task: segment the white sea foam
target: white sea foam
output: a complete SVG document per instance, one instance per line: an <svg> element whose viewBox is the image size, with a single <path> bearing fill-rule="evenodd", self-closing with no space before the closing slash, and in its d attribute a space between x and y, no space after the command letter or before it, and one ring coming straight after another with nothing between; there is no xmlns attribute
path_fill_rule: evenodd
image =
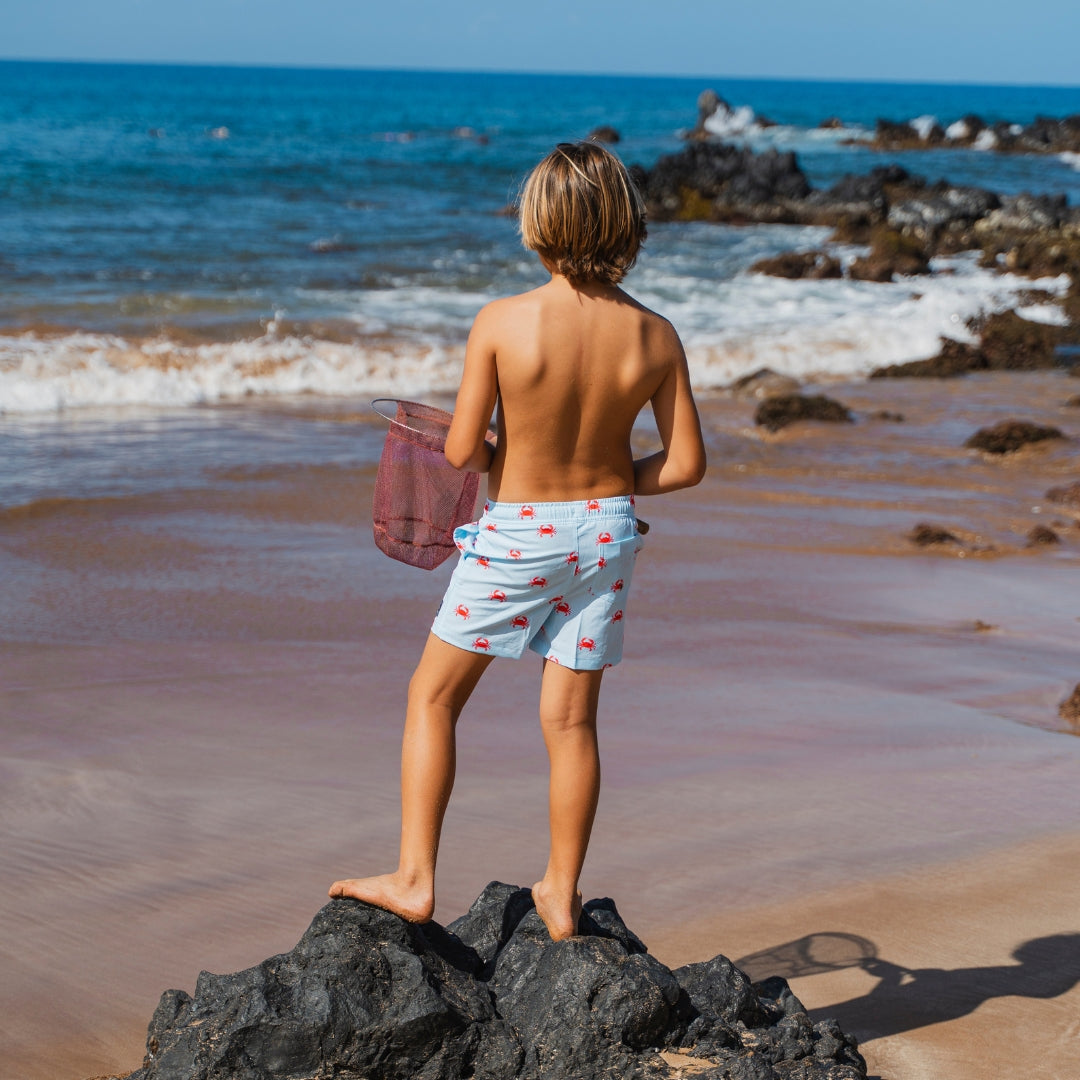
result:
<svg viewBox="0 0 1080 1080"><path fill-rule="evenodd" d="M673 320L686 345L694 383L700 388L718 387L763 365L799 378L859 378L878 366L932 356L942 335L970 341L965 324L974 314L1014 307L1021 292L1036 286L1061 295L1069 286L1066 277L1035 282L978 268L974 254L933 260L934 270L951 272L881 284L847 280L790 281L744 271L755 258L789 248L822 246L829 230L769 227L727 230L725 247L717 249L717 226L685 229L678 243L652 253L631 276L629 291ZM412 286L353 294L318 294L337 308L352 302L358 342L344 343L268 334L252 340L191 346L164 339L136 342L117 336L83 333L44 338L31 334L0 336L0 414L46 412L97 406L142 405L170 407L309 393L333 396L453 392L461 375L464 335L478 308L492 297L484 293ZM1042 322L1061 321L1061 311L1049 303L1022 308L1023 316ZM835 248L847 262L859 249Z"/></svg>
<svg viewBox="0 0 1080 1080"><path fill-rule="evenodd" d="M176 406L214 403L254 396L287 396L309 393L336 397L387 391L399 393L452 392L460 377L463 350L450 344L438 346L426 342L394 343L368 346L286 337L280 339L270 336L252 340L190 347L167 341L133 343L116 336L77 334L45 339L29 334L0 338L0 414L46 412L82 407L129 405Z"/></svg>
<svg viewBox="0 0 1080 1080"><path fill-rule="evenodd" d="M1015 313L1029 321L1056 326L1069 326L1069 318L1060 306L1046 303L1017 308Z"/></svg>
<svg viewBox="0 0 1080 1080"><path fill-rule="evenodd" d="M1012 275L998 275L978 267L974 255L933 259L933 269L953 272L883 284L844 280L816 282L796 281L744 273L731 280L711 284L703 281L676 299L672 281L657 280L637 292L645 303L655 302L678 327L686 345L694 384L702 388L723 386L738 377L763 366L799 378L861 377L880 366L929 357L938 352L941 336L973 341L965 323L980 312L993 312L1015 306L1017 294L1032 287L1032 282ZM1039 282L1037 287L1060 294L1069 286L1064 277Z"/></svg>
<svg viewBox="0 0 1080 1080"><path fill-rule="evenodd" d="M958 120L949 125L945 130L945 135L947 139L954 141L960 141L969 138L971 133L969 125L963 120Z"/></svg>
<svg viewBox="0 0 1080 1080"><path fill-rule="evenodd" d="M718 137L727 138L738 135L753 134L762 130L753 109L748 105L729 107L721 102L712 114L703 122L707 132Z"/></svg>
<svg viewBox="0 0 1080 1080"><path fill-rule="evenodd" d="M1061 160L1080 172L1080 153L1072 152L1062 152L1059 156L1060 161Z"/></svg>
<svg viewBox="0 0 1080 1080"><path fill-rule="evenodd" d="M934 127L938 124L937 116L927 114L914 118L909 121L909 125L918 135L924 142L929 136Z"/></svg>
<svg viewBox="0 0 1080 1080"><path fill-rule="evenodd" d="M983 151L995 150L999 143L998 135L990 128L984 128L977 135L972 144L972 149Z"/></svg>

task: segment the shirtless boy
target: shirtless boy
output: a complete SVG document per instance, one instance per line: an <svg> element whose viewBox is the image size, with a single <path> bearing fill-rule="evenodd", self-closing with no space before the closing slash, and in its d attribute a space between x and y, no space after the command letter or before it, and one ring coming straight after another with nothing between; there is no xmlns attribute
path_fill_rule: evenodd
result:
<svg viewBox="0 0 1080 1080"><path fill-rule="evenodd" d="M598 800L600 773L596 734L597 703L604 670L621 659L626 603L640 540L633 500L698 484L706 471L705 451L683 349L672 326L618 288L646 236L644 205L620 161L596 143L559 144L532 172L522 192L520 228L524 245L538 254L552 280L533 291L493 302L480 311L468 339L463 376L444 454L456 468L489 473L489 500L479 521L458 529L459 561L409 688L402 754L402 826L398 869L387 875L334 882L329 895L355 897L418 923L433 918L434 876L441 826L455 776L455 724L472 691L495 656L518 658L528 648L543 657L539 716L550 762L550 852L545 874L532 888L533 901L554 941L574 935L582 908L578 884ZM630 451L633 421L651 403L663 449L635 462ZM485 436L497 405L496 443Z"/></svg>

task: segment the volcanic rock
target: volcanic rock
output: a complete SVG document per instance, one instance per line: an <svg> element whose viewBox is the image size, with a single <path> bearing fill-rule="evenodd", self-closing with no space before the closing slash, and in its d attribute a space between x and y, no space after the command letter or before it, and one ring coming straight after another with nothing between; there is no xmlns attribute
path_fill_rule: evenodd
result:
<svg viewBox="0 0 1080 1080"><path fill-rule="evenodd" d="M1052 529L1047 526L1039 524L1033 527L1027 534L1027 547L1038 547L1059 544L1061 541L1059 535Z"/></svg>
<svg viewBox="0 0 1080 1080"><path fill-rule="evenodd" d="M621 138L620 133L613 127L609 125L601 125L594 129L587 137L588 140L602 143L615 144L619 142Z"/></svg>
<svg viewBox="0 0 1080 1080"><path fill-rule="evenodd" d="M916 275L930 272L929 260L925 249L918 240L893 228L878 226L871 235L870 252L867 256L855 259L849 269L849 274L853 279L880 282L892 281L895 274L906 275Z"/></svg>
<svg viewBox="0 0 1080 1080"><path fill-rule="evenodd" d="M960 223L970 225L1001 205L1000 200L993 192L973 187L954 187L939 183L923 197L905 200L890 207L887 219L892 228L909 232L926 240L935 236L948 226Z"/></svg>
<svg viewBox="0 0 1080 1080"><path fill-rule="evenodd" d="M843 275L840 261L826 252L816 251L788 252L759 260L750 267L750 272L790 279L804 279L817 280L841 278Z"/></svg>
<svg viewBox="0 0 1080 1080"><path fill-rule="evenodd" d="M1064 407L1075 408L1080 408L1080 395L1073 395L1064 402Z"/></svg>
<svg viewBox="0 0 1080 1080"><path fill-rule="evenodd" d="M1071 696L1060 704L1059 709L1059 714L1061 718L1073 723L1080 723L1080 685L1078 683Z"/></svg>
<svg viewBox="0 0 1080 1080"><path fill-rule="evenodd" d="M639 169L632 174L646 198L651 220L736 220L743 216L748 220L795 221L794 212L785 206L785 201L803 199L811 190L793 152L781 153L774 149L756 154L748 148L722 143L698 141L690 143L677 153L661 157L650 171Z"/></svg>
<svg viewBox="0 0 1080 1080"><path fill-rule="evenodd" d="M1073 508L1080 509L1080 481L1067 485L1054 487L1048 490L1045 497L1051 502Z"/></svg>
<svg viewBox="0 0 1080 1080"><path fill-rule="evenodd" d="M853 423L852 414L846 406L824 395L805 395L793 393L769 397L759 405L755 413L755 424L762 426L771 432L776 432L793 423L810 420L837 423Z"/></svg>
<svg viewBox="0 0 1080 1080"><path fill-rule="evenodd" d="M1027 445L1049 440L1065 439L1065 437L1059 429L1024 421L1006 420L987 428L980 429L965 442L964 446L997 455L1012 453Z"/></svg>
<svg viewBox="0 0 1080 1080"><path fill-rule="evenodd" d="M962 541L952 533L942 527L926 523L918 523L908 536L918 547L925 547L937 545L962 545Z"/></svg>
<svg viewBox="0 0 1080 1080"><path fill-rule="evenodd" d="M984 367L985 363L978 347L951 339L941 338L941 351L935 356L927 359L896 364L876 369L871 372L870 378L924 377L946 378L961 376Z"/></svg>
<svg viewBox="0 0 1080 1080"><path fill-rule="evenodd" d="M200 974L193 997L177 989L165 992L149 1026L146 1059L130 1080L309 1080L315 1076L349 1080L662 1080L683 1075L660 1056L659 1049L677 1050L716 1066L704 1074L734 1080L863 1080L867 1069L854 1040L829 1019L814 1024L781 977L754 984L724 956L673 971L658 962L623 922L610 899L587 903L579 936L553 944L524 889L492 882L465 916L445 929L435 923L417 926L355 900L337 899L322 908L294 950L232 975Z"/></svg>
<svg viewBox="0 0 1080 1080"><path fill-rule="evenodd" d="M1052 368L1056 363L1055 351L1058 337L1058 328L1022 318L1012 310L991 315L975 326L981 337L979 350L986 368L992 370L1032 370Z"/></svg>

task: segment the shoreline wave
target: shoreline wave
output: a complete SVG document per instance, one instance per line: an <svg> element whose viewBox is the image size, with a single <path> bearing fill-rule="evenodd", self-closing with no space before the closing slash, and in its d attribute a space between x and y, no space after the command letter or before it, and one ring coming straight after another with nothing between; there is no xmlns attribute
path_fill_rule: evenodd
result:
<svg viewBox="0 0 1080 1080"><path fill-rule="evenodd" d="M459 319L452 318L441 339L430 324L408 331L407 310L392 319L396 326L373 335L333 333L327 337L273 328L256 337L193 344L188 335L146 337L40 328L0 335L0 415L54 413L83 408L125 406L184 407L303 395L323 396L453 394L459 380L464 351ZM884 284L851 281L795 282L741 271L718 282L687 274L677 259L657 259L637 276L631 291L670 317L683 337L696 389L717 389L764 365L800 379L862 378L879 366L929 357L938 350L940 336L972 340L966 324L976 316L1017 307L1039 322L1055 318L1045 303L1025 302L1023 294L1035 289L1060 294L1068 287L1064 278L1034 281L977 267L973 256L935 259L933 275ZM857 248L837 248L842 260L854 259ZM411 309L417 297L402 300Z"/></svg>

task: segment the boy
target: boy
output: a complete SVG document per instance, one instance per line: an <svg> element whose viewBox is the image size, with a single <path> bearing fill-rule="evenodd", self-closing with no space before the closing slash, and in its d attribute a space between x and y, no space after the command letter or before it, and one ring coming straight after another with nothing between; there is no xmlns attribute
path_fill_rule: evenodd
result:
<svg viewBox="0 0 1080 1080"><path fill-rule="evenodd" d="M634 262L646 234L643 202L618 158L595 143L560 144L533 170L522 191L520 228L524 246L537 252L552 280L535 291L489 303L477 317L467 343L464 371L444 454L456 468L489 473L489 500L481 519L454 534L462 553L410 686L402 754L402 824L399 866L391 875L335 882L329 895L355 897L419 923L433 918L434 872L442 820L455 776L455 722L493 656L519 657L528 647L543 657L540 718L550 763L550 855L544 876L531 888L535 906L554 941L574 935L582 907L578 884L597 804L600 776L596 734L597 704L603 670L621 659L625 606L640 540L634 514L634 496L658 494L697 484L705 474L705 452L683 348L672 326L617 287ZM650 402L664 449L636 462L630 454L631 429L640 410ZM487 442L487 426L497 404L497 441Z"/></svg>

